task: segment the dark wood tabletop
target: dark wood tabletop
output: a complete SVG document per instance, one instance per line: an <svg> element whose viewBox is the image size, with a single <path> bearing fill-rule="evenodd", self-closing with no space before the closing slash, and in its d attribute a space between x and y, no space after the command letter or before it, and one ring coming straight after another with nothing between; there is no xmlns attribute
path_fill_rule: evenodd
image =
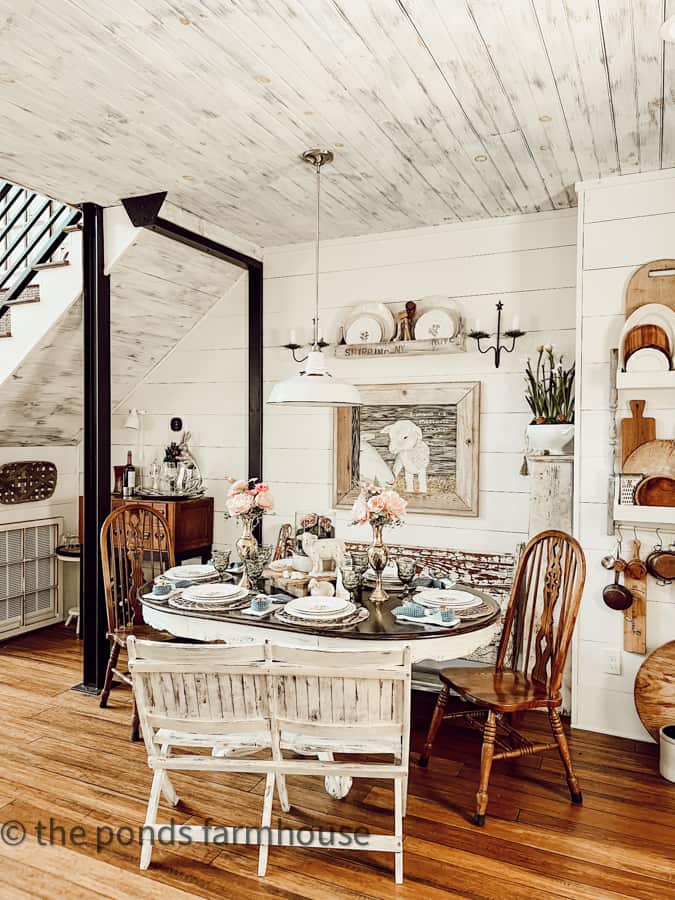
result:
<svg viewBox="0 0 675 900"><path fill-rule="evenodd" d="M222 611L183 610L170 606L166 600L142 599L142 604L156 610L178 616L230 622L234 624L270 629L319 635L332 638L371 639L376 635L381 639L397 640L435 638L478 631L492 624L499 618L500 609L496 601L485 593L467 585L458 583L456 587L480 598L490 610L482 618L461 620L459 624L451 628L443 628L436 625L418 625L408 622L398 622L390 611L403 603L403 594L391 594L385 603L376 604L370 601L370 590L363 588L356 596L356 602L369 610L370 615L366 620L350 627L332 629L314 628L310 625L295 625L279 621L273 614L260 618L243 614L241 610ZM148 585L144 593L150 593L152 585Z"/></svg>

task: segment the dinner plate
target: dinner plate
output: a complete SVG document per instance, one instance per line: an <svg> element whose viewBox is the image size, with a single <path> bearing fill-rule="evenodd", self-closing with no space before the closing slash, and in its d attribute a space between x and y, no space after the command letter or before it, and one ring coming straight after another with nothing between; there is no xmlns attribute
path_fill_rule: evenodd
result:
<svg viewBox="0 0 675 900"><path fill-rule="evenodd" d="M629 357L625 365L626 372L656 372L669 371L670 367L668 356L661 350L655 348L643 347L633 352Z"/></svg>
<svg viewBox="0 0 675 900"><path fill-rule="evenodd" d="M442 309L446 311L453 324L453 337L459 332L461 325L461 312L455 299L440 295L430 295L419 299L416 304L417 307L416 312L418 322L421 317L431 311Z"/></svg>
<svg viewBox="0 0 675 900"><path fill-rule="evenodd" d="M449 339L455 336L456 332L456 324L454 319L448 310L441 308L436 309L432 309L420 316L415 323L415 340Z"/></svg>
<svg viewBox="0 0 675 900"><path fill-rule="evenodd" d="M312 618L335 617L350 614L355 608L351 602L342 598L332 597L319 597L310 596L294 599L287 604L286 608L291 615L296 615L303 618Z"/></svg>
<svg viewBox="0 0 675 900"><path fill-rule="evenodd" d="M375 316L369 315L364 315L356 318L351 324L346 331L345 337L347 344L352 345L366 343L377 343L381 341L383 336L381 323Z"/></svg>
<svg viewBox="0 0 675 900"><path fill-rule="evenodd" d="M163 575L170 580L197 580L212 577L218 574L215 566L208 564L195 564L191 565L186 565L176 566L167 570Z"/></svg>
<svg viewBox="0 0 675 900"><path fill-rule="evenodd" d="M349 315L345 323L345 339L347 340L346 333L356 319L362 316L374 317L380 324L382 337L381 340L385 342L391 341L394 335L396 328L396 323L393 315L391 311L384 303L378 302L362 304L354 308Z"/></svg>
<svg viewBox="0 0 675 900"><path fill-rule="evenodd" d="M432 589L423 590L415 596L415 601L432 608L447 607L454 609L468 609L482 604L482 599L468 592L454 589Z"/></svg>
<svg viewBox="0 0 675 900"><path fill-rule="evenodd" d="M332 629L338 630L352 627L369 618L369 611L362 607L354 610L349 616L338 618L308 620L300 617L289 614L286 606L274 611L274 616L279 622L306 628L331 630Z"/></svg>
<svg viewBox="0 0 675 900"><path fill-rule="evenodd" d="M209 583L207 584L194 585L183 590L183 595L185 598L201 602L222 601L237 599L248 592L236 585L221 583Z"/></svg>

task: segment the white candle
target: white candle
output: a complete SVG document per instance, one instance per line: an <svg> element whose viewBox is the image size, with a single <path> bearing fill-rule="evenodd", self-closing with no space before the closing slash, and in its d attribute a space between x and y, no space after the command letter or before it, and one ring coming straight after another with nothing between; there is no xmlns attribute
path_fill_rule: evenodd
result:
<svg viewBox="0 0 675 900"><path fill-rule="evenodd" d="M476 318L474 330L476 331L480 331L481 329L481 323L480 318Z"/></svg>
<svg viewBox="0 0 675 900"><path fill-rule="evenodd" d="M514 316L512 321L511 330L519 330L519 318L518 316Z"/></svg>
<svg viewBox="0 0 675 900"><path fill-rule="evenodd" d="M298 344L297 335L297 334L296 330L290 330L289 339L289 344Z"/></svg>

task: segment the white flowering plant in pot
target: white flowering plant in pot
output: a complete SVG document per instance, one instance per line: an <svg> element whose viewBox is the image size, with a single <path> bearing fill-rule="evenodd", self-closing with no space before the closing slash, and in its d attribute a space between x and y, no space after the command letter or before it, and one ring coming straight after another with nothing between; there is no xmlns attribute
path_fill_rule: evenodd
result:
<svg viewBox="0 0 675 900"><path fill-rule="evenodd" d="M526 400L533 415L533 419L527 430L529 452L541 453L564 454L569 450L574 437L575 369L574 361L569 367L565 367L563 354L556 357L552 344L538 346L536 366L533 368L531 361L527 360L525 373L526 389Z"/></svg>

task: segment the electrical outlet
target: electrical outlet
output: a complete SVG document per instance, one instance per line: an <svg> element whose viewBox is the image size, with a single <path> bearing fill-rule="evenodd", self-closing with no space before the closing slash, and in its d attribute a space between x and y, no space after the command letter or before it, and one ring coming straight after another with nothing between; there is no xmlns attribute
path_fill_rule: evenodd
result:
<svg viewBox="0 0 675 900"><path fill-rule="evenodd" d="M606 648L604 651L604 672L613 675L621 675L622 669L621 651L617 649Z"/></svg>

